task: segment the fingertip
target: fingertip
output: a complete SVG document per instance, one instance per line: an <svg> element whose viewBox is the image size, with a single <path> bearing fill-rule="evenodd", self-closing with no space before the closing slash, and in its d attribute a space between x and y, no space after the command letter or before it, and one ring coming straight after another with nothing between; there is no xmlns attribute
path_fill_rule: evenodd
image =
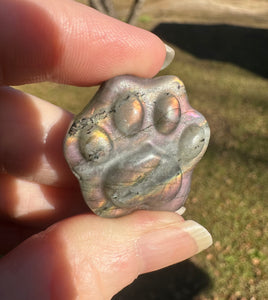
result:
<svg viewBox="0 0 268 300"><path fill-rule="evenodd" d="M125 23L100 13L92 9L80 6L76 14L80 14L79 24L73 29L71 34L66 35L66 26L63 27L62 36L65 36L64 49L61 60L59 64L52 75L52 80L82 86L98 84L115 76L128 74L143 77L152 77L158 73L164 63L166 55L166 48L164 43L155 34L140 28ZM73 15L68 15L69 20L68 23L72 24Z"/></svg>
<svg viewBox="0 0 268 300"><path fill-rule="evenodd" d="M1 5L0 15L2 23L0 30L0 38L2 42L0 64L0 84L19 84L47 80L82 86L94 85L118 75L130 74L142 77L153 77L160 69L164 62L166 55L165 45L157 36L152 33L125 23L102 14L91 8L74 1L54 1L50 0L42 2L35 0L29 2L21 1L9 1L5 0Z"/></svg>
<svg viewBox="0 0 268 300"><path fill-rule="evenodd" d="M137 248L143 267L142 273L154 271L182 261L189 258L207 248L212 244L212 238L208 231L202 226L194 221L176 222L172 221L164 226L157 227L141 235L137 241Z"/></svg>
<svg viewBox="0 0 268 300"><path fill-rule="evenodd" d="M93 215L88 214L76 216L57 223L45 231L29 239L23 243L1 262L0 273L3 279L0 284L4 295L11 295L14 300L19 295L25 295L24 299L46 299L49 293L50 297L57 299L71 299L75 297L95 299L109 299L116 293L134 280L141 273L149 272L178 262L195 254L200 250L196 242L196 236L201 234L202 244L204 249L204 230L200 230L200 225L191 221L183 221L182 217L174 213L164 212L139 211L131 215L116 219L106 219ZM16 290L11 288L16 285ZM42 294L43 298L37 296Z"/></svg>

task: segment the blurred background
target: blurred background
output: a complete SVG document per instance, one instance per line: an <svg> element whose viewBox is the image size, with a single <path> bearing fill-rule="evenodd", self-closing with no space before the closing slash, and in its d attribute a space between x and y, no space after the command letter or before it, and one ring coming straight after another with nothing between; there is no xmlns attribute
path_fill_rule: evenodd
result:
<svg viewBox="0 0 268 300"><path fill-rule="evenodd" d="M195 169L190 196L186 203L185 219L194 219L203 225L211 232L214 239L214 245L204 252L189 260L162 270L140 276L135 282L115 296L112 300L153 299L159 300L176 299L239 299L243 300L268 299L268 201L267 197L268 177L268 125L268 0L147 0L139 1L136 13L131 17L129 11L134 1L123 0L105 1L85 1L80 2L93 5L108 2L113 3L112 11L105 9L123 21L130 21L136 25L152 31L175 49L176 55L172 64L159 75L173 74L179 77L185 84L191 105L203 114L208 120L211 130L211 141L204 157ZM97 88L85 88L60 85L51 83L20 86L20 89L38 96L75 113L79 112L92 97Z"/></svg>

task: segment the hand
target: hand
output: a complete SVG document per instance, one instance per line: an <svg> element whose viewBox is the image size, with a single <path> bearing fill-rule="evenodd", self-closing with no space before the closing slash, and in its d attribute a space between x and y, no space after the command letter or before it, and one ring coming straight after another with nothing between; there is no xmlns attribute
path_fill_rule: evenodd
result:
<svg viewBox="0 0 268 300"><path fill-rule="evenodd" d="M60 108L31 95L26 94L6 86L41 81L53 81L68 84L87 86L99 83L119 74L131 74L144 77L154 76L164 63L166 53L164 45L157 37L150 33L105 16L90 8L68 0L49 0L45 1L31 0L2 0L0 4L0 105L0 203L1 240L0 249L2 254L7 253L0 261L0 300L28 299L109 299L116 293L131 282L140 274L158 269L183 260L208 247L211 243L211 237L203 227L192 221L185 221L177 213L140 211L119 219L104 219L90 213L81 196L78 184L64 160L62 149L63 139L73 115Z"/></svg>

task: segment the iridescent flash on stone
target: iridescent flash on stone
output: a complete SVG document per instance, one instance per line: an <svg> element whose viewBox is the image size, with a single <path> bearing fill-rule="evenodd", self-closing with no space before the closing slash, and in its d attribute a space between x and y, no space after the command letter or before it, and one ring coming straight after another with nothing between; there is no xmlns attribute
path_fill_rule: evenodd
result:
<svg viewBox="0 0 268 300"><path fill-rule="evenodd" d="M80 114L76 116L66 136L64 148L65 157L71 169L79 181L84 199L93 212L103 217L116 217L128 214L138 209L175 211L182 207L189 193L192 172L194 167L204 154L208 145L210 133L209 127L204 117L190 106L183 83L176 76L165 76L152 79L144 79L131 76L118 76L104 83L94 97Z"/></svg>

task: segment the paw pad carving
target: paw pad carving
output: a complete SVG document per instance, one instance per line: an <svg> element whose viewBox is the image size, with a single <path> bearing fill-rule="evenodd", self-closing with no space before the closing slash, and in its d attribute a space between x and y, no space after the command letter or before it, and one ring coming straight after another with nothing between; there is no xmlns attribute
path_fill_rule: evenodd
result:
<svg viewBox="0 0 268 300"><path fill-rule="evenodd" d="M67 162L79 181L83 195L87 204L96 214L107 217L115 217L127 214L138 209L175 211L181 207L185 201L189 192L192 171L197 162L201 159L208 145L210 133L208 125L204 117L189 105L183 83L176 76L165 76L152 79L143 79L131 76L118 76L104 83L95 96L80 114L76 116L66 136L64 147L64 151Z"/></svg>

